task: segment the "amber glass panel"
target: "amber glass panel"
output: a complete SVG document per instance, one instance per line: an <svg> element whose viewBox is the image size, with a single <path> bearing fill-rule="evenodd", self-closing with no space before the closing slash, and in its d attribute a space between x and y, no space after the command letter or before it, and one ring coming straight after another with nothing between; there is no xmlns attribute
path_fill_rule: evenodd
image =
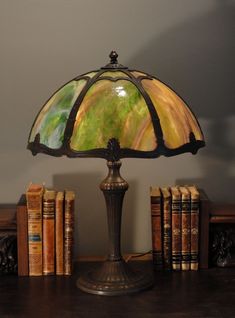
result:
<svg viewBox="0 0 235 318"><path fill-rule="evenodd" d="M153 103L160 120L161 127L163 132L163 136L166 146L171 149L174 149L179 147L190 142L190 133L193 132L195 136L196 140L203 140L203 136L200 128L194 116L190 110L180 97L166 85L156 79L152 80L146 80L142 80L142 84L144 88L150 97Z"/></svg>
<svg viewBox="0 0 235 318"><path fill-rule="evenodd" d="M132 71L131 73L134 77L138 78L140 76L146 76L148 75L142 72L136 71Z"/></svg>
<svg viewBox="0 0 235 318"><path fill-rule="evenodd" d="M95 72L90 72L83 75L86 76L87 76L91 78L98 73L96 72L98 71L93 71Z"/></svg>
<svg viewBox="0 0 235 318"><path fill-rule="evenodd" d="M88 91L79 109L77 114L70 146L74 150L79 151L83 151L100 148L106 148L110 138L114 138L118 139L122 148L128 148L136 150L151 151L156 148L156 141L152 123L148 108L143 97L134 84L127 80L119 80L115 82L107 80L98 80Z"/></svg>
<svg viewBox="0 0 235 318"><path fill-rule="evenodd" d="M76 81L74 80L64 86L53 95L45 105L39 114L33 126L29 140L30 142L34 141L35 136L40 132L40 143L45 145L53 149L57 149L60 148L63 142L64 132L69 115L72 108L76 100L82 89L86 83L85 79Z"/></svg>
<svg viewBox="0 0 235 318"><path fill-rule="evenodd" d="M102 73L103 74L99 76L101 77L105 77L105 76L114 78L119 77L128 77L128 75L123 72L119 71L110 71L106 72Z"/></svg>

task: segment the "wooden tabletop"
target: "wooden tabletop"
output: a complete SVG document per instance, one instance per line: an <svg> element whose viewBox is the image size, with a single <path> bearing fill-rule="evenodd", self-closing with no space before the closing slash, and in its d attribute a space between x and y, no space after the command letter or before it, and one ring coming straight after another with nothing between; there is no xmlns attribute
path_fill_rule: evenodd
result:
<svg viewBox="0 0 235 318"><path fill-rule="evenodd" d="M151 289L140 293L127 296L110 297L104 296L97 296L84 293L76 288L76 279L83 272L92 268L99 266L99 263L93 262L80 262L75 268L74 274L70 277L61 277L57 276L45 277L31 277L3 276L0 279L0 317L53 317L106 318L128 317L143 318L161 317L168 318L186 318L190 317L197 318L201 317L214 318L218 317L222 318L235 317L235 268L225 269L214 268L197 272L174 272L160 271L155 273L155 286ZM147 271L151 271L152 267L151 262L141 261L133 261L131 266Z"/></svg>

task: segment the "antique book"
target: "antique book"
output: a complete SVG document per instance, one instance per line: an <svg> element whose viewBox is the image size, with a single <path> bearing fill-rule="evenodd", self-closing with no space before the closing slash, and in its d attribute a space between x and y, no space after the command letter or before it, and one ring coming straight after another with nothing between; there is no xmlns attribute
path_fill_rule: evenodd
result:
<svg viewBox="0 0 235 318"><path fill-rule="evenodd" d="M43 275L51 275L55 274L55 202L56 192L53 190L49 189L45 189L45 191L43 197Z"/></svg>
<svg viewBox="0 0 235 318"><path fill-rule="evenodd" d="M181 238L182 242L181 257L181 269L184 270L190 270L190 264L191 244L191 220L190 216L191 212L190 198L190 194L189 190L185 187L179 187L181 193L182 199L181 198L182 203L182 207L181 228Z"/></svg>
<svg viewBox="0 0 235 318"><path fill-rule="evenodd" d="M175 186L170 188L172 197L172 269L175 270L180 270L181 268L181 193L178 188L179 187Z"/></svg>
<svg viewBox="0 0 235 318"><path fill-rule="evenodd" d="M28 276L29 274L29 265L28 244L28 218L27 209L26 196L27 195L23 194L20 199L18 203L16 208L17 228L17 247L18 269L18 276Z"/></svg>
<svg viewBox="0 0 235 318"><path fill-rule="evenodd" d="M153 260L154 268L158 269L163 267L163 263L162 244L162 237L161 210L161 195L160 188L158 187L150 187L150 194L151 214L152 236L152 248Z"/></svg>
<svg viewBox="0 0 235 318"><path fill-rule="evenodd" d="M63 275L64 271L64 192L60 191L59 191L56 196L55 222L56 222L55 230L56 248L56 274L59 275Z"/></svg>
<svg viewBox="0 0 235 318"><path fill-rule="evenodd" d="M29 260L29 276L38 276L42 275L42 204L43 192L44 190L43 185L37 184L30 184L26 191L26 195L28 216L28 238Z"/></svg>
<svg viewBox="0 0 235 318"><path fill-rule="evenodd" d="M72 269L73 263L72 265L73 253L73 243L74 237L73 239L74 225L74 207L75 195L74 191L65 191L65 201L64 222L64 275L71 275L72 273Z"/></svg>
<svg viewBox="0 0 235 318"><path fill-rule="evenodd" d="M198 270L199 262L199 213L200 195L198 189L194 186L188 186L188 190L190 191L191 199L191 250L190 265L190 269L193 270Z"/></svg>
<svg viewBox="0 0 235 318"><path fill-rule="evenodd" d="M162 199L163 219L163 260L164 268L169 270L172 269L172 265L171 256L172 253L171 242L172 244L171 237L172 222L171 217L171 194L168 187L164 187L162 189L161 187Z"/></svg>

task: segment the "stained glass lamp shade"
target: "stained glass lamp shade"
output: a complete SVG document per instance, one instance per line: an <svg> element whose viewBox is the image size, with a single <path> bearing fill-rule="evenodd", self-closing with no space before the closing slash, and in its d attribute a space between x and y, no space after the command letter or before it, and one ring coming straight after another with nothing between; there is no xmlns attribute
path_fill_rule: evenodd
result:
<svg viewBox="0 0 235 318"><path fill-rule="evenodd" d="M40 152L53 156L84 157L98 157L108 159L109 175L101 184L101 189L104 193L107 205L110 244L108 260L99 272L87 274L86 278L81 278L78 282L79 288L92 293L112 295L132 292L146 288L150 285L151 279L141 274L133 272L123 260L120 251L120 224L122 200L128 185L119 175L120 158L130 157L141 158L155 158L161 156L172 156L186 152L196 153L198 149L205 145L203 134L196 118L183 100L170 88L155 77L140 71L131 70L117 62L117 52L113 51L110 54L110 63L98 70L81 75L70 81L56 92L52 96L43 107L36 118L31 130L28 143L28 147L34 155ZM112 198L115 192L118 198Z"/></svg>

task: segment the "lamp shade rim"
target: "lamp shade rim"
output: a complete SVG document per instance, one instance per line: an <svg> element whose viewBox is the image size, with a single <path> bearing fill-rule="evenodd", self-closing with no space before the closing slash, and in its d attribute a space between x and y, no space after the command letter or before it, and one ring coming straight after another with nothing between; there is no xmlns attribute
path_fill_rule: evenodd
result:
<svg viewBox="0 0 235 318"><path fill-rule="evenodd" d="M195 155L199 149L205 147L205 141L199 140L195 140L195 141L185 144L179 147L174 149L170 149L166 147L159 147L153 151L141 151L125 148L121 148L116 155L117 159L128 158L147 158L145 159L156 158L163 156L170 157L189 152ZM34 156L41 153L56 157L66 156L70 158L89 158L96 157L105 159L110 161L109 154L107 148L100 148L84 151L75 151L65 147L62 147L58 149L52 149L42 144L35 142L29 142L26 148L31 151Z"/></svg>

